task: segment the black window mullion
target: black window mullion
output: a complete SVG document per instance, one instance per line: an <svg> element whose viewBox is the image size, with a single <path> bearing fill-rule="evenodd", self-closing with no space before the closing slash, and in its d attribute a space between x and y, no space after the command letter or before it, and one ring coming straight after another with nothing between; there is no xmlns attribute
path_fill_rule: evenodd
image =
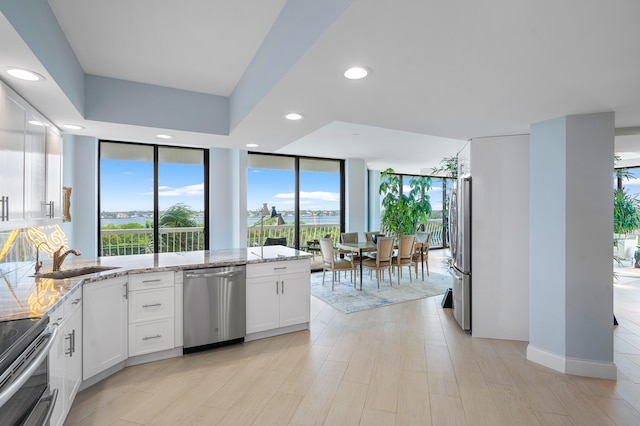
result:
<svg viewBox="0 0 640 426"><path fill-rule="evenodd" d="M300 240L299 236L300 230L300 196L299 192L300 188L300 158L295 156L294 163L294 215L295 219L294 224L294 247L299 250L300 246Z"/></svg>
<svg viewBox="0 0 640 426"><path fill-rule="evenodd" d="M154 227L154 239L153 249L154 253L159 253L159 204L158 183L159 175L158 168L159 170L158 164L159 160L158 153L158 146L154 144L154 221L153 219Z"/></svg>

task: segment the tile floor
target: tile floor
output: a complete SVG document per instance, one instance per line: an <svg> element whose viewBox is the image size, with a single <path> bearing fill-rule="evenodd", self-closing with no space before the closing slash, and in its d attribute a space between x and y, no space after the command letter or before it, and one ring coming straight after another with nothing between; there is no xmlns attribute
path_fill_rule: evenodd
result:
<svg viewBox="0 0 640 426"><path fill-rule="evenodd" d="M619 277L615 287L615 311L620 323L615 332L615 359L618 369L618 381L598 380L560 374L527 361L525 357L526 343L472 338L460 330L448 309L442 309L437 297L345 315L313 297L311 330L128 368L78 394L67 422L72 425L298 425L324 424L329 425L535 425L637 425L640 418L640 271L628 267L616 267ZM435 270L442 266L443 253L432 252L430 267Z"/></svg>

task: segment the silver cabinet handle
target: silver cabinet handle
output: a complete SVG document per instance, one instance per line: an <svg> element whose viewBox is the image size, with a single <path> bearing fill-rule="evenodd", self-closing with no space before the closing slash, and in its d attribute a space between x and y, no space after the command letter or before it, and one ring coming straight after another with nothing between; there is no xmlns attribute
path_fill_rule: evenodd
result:
<svg viewBox="0 0 640 426"><path fill-rule="evenodd" d="M70 355L68 356L72 357L73 350L72 345L72 341L73 337L72 333L70 333L65 336L65 340L68 340L69 342L68 352L66 348L65 351L65 355Z"/></svg>
<svg viewBox="0 0 640 426"><path fill-rule="evenodd" d="M122 296L126 299L128 299L128 294L127 294L128 292L127 283L124 283L123 286L124 295Z"/></svg>
<svg viewBox="0 0 640 426"><path fill-rule="evenodd" d="M276 294L279 294L279 284L277 280L276 283Z"/></svg>
<svg viewBox="0 0 640 426"><path fill-rule="evenodd" d="M143 341L154 339L161 338L161 335L158 334L158 335L146 337L142 338Z"/></svg>
<svg viewBox="0 0 640 426"><path fill-rule="evenodd" d="M284 294L284 280L281 281L282 294Z"/></svg>
<svg viewBox="0 0 640 426"><path fill-rule="evenodd" d="M277 270L285 270L288 268L285 266L283 267L275 267L272 269Z"/></svg>
<svg viewBox="0 0 640 426"><path fill-rule="evenodd" d="M162 304L160 303L156 303L154 304L148 304L142 305L143 308L147 308L152 307L162 306Z"/></svg>
<svg viewBox="0 0 640 426"><path fill-rule="evenodd" d="M143 280L142 283L149 283L160 282L163 280L161 279L154 279L152 280Z"/></svg>
<svg viewBox="0 0 640 426"><path fill-rule="evenodd" d="M73 305L75 305L79 303L82 299L80 298L76 298L78 299L74 299L72 302Z"/></svg>
<svg viewBox="0 0 640 426"><path fill-rule="evenodd" d="M1 201L1 220L4 221L8 221L9 219L9 197L7 196L2 196Z"/></svg>

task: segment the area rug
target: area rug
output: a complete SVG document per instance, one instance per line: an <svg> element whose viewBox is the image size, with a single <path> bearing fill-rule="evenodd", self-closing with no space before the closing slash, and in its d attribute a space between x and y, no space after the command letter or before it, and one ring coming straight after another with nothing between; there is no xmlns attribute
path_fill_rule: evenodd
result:
<svg viewBox="0 0 640 426"><path fill-rule="evenodd" d="M445 275L431 272L429 276L425 275L424 280L414 278L410 285L406 270L404 271L403 278L399 287L397 281L397 275L393 276L393 288L389 284L388 275L385 276L386 280L381 282L378 290L374 272L372 280L368 273L365 269L362 292L360 289L359 276L355 290L347 272L346 278L341 274L340 281L335 281L335 290L331 291L331 272L326 273L324 288L322 284L322 272L315 272L311 274L311 294L341 311L345 313L351 313L387 305L425 298L444 294L447 289L451 287L452 281L451 275Z"/></svg>

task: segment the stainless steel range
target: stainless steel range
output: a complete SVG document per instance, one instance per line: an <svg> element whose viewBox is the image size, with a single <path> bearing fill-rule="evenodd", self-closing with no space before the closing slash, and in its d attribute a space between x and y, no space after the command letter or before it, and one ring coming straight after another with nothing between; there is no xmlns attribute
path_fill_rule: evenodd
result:
<svg viewBox="0 0 640 426"><path fill-rule="evenodd" d="M56 328L48 329L49 318L45 316L41 318L18 319L0 322L0 425L47 425L57 396L57 391L50 392L48 384L48 353L55 339Z"/></svg>

